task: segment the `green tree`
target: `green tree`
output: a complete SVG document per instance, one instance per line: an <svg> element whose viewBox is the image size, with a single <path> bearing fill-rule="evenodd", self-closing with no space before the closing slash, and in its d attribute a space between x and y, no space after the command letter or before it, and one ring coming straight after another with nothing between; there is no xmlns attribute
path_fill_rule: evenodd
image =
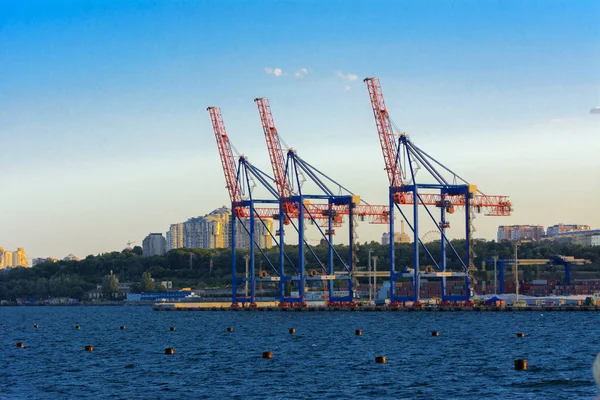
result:
<svg viewBox="0 0 600 400"><path fill-rule="evenodd" d="M154 288L155 285L150 272L144 272L142 275L141 283L140 284L142 293L143 292L151 292L155 289Z"/></svg>
<svg viewBox="0 0 600 400"><path fill-rule="evenodd" d="M102 291L105 295L106 294L112 295L118 291L118 281L115 275L111 273L111 274L104 277L102 284Z"/></svg>

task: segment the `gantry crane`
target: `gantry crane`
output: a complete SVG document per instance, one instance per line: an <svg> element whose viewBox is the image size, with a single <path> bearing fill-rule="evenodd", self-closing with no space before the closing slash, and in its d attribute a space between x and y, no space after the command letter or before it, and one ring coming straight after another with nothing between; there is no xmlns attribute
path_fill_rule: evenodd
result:
<svg viewBox="0 0 600 400"><path fill-rule="evenodd" d="M328 281L329 301L334 302L352 301L354 296L352 287L353 269L355 261L354 248L354 218L367 219L374 223L387 223L389 212L388 206L378 206L360 203L360 197L354 195L345 188L299 157L293 149L288 149L285 158L268 99L264 98L255 98L256 102L278 191L282 212L287 219L298 218L298 231L299 240L298 255L300 276L299 277L299 298L288 300L303 302L304 292L304 280L318 279ZM311 270L311 276L305 276L304 265L304 246L310 247L304 238L303 215L307 214L312 218L325 218L326 231L319 229L328 246L328 257L327 268L323 267L324 275L319 275ZM347 259L340 256L333 246L334 225L341 226L342 217L348 215L349 227L349 253ZM349 289L347 296L333 297L333 281L337 279L347 280ZM303 193L301 176L306 176L320 189L320 194ZM334 193L328 186L327 181L334 184L347 193L342 195ZM334 272L334 256L344 269L338 272ZM283 240L284 228L283 217L279 229L280 240ZM280 274L283 279L290 280L295 277L286 276L282 268ZM311 203L310 200L327 201L327 204ZM326 264L317 259L321 265Z"/></svg>
<svg viewBox="0 0 600 400"><path fill-rule="evenodd" d="M442 282L442 295L444 299L469 299L470 275L473 267L471 211L484 211L486 215L499 216L509 216L513 208L507 196L493 196L485 195L478 191L476 186L470 184L414 144L405 133L400 133L397 140L394 130L394 125L386 107L379 79L375 78L364 78L369 94L389 183L389 203L390 207L389 230L390 238L394 238L394 208L398 209L414 234L413 252L414 262L412 274L408 272L398 273L395 268L394 251L394 240L390 240L389 256L390 270L390 296L392 302L407 300L419 301L419 277L433 278L440 277ZM423 206L438 228L441 238L441 259L439 264L434 260L427 248L421 241L418 235L418 205ZM465 231L466 247L463 261L444 233L450 226L446 218L447 213L452 213L457 209L465 209ZM466 296L446 296L446 276L465 276ZM439 272L421 274L419 270L419 246L421 244ZM412 277L414 291L413 296L401 297L396 295L396 279ZM446 272L446 245L452 250L464 268L464 273ZM433 179L434 183L416 183L416 173L422 166ZM399 205L412 205L412 226ZM440 221L436 221L427 206L434 206L440 209ZM451 180L444 177L447 173L451 175Z"/></svg>
<svg viewBox="0 0 600 400"><path fill-rule="evenodd" d="M231 226L232 266L232 306L237 306L239 302L254 304L255 298L255 281L279 282L280 300L285 303L284 294L286 279L281 279L284 264L291 266L295 273L289 280L299 280L300 271L285 252L283 246L283 228L274 235L264 223L264 219L275 219L288 226L292 219L299 219L303 225L305 219L314 222L327 221L331 227L341 225L341 215L344 204L322 204L308 205L300 210L298 200L285 196L292 193L284 173L278 175L280 179L272 178L254 166L242 154L238 158L237 168L231 143L227 134L220 109L213 107L208 108L224 173L226 184L232 205ZM239 278L236 269L236 222L240 225L249 237L254 238L254 222L262 223L280 251L279 268L275 267L253 238L249 243L254 243L249 252L250 276L246 278ZM265 271L261 271L261 276L257 278L254 273L255 257L255 247L259 250L276 276L271 276ZM259 181L271 194L274 199L256 199L252 194L250 179ZM250 281L250 293L248 297L237 297L237 285L242 281ZM374 211L384 212L375 207L360 209L359 217L370 218ZM279 204L279 207L256 207L255 203ZM280 146L279 139L276 135L272 144ZM270 181L276 182L277 188L271 186ZM310 279L322 279L324 278L311 276ZM285 201L280 201L283 192ZM294 223L295 230L300 230ZM315 259L316 254L311 251ZM280 234L280 239L275 237Z"/></svg>
<svg viewBox="0 0 600 400"><path fill-rule="evenodd" d="M278 270L269 259L254 238L255 223L261 223L276 245L283 248L283 245L267 227L264 219L271 219L280 215L280 209L276 207L255 207L255 203L275 204L279 203L277 192L270 184L272 178L248 162L247 157L240 155L237 168L230 141L225 128L220 108L214 107L207 107L209 112L225 177L226 185L232 206L231 223L232 275L232 306L237 307L239 302L255 305L255 288L257 279L255 275L255 247L260 252L272 270L277 274ZM236 269L236 238L238 221L249 238L249 257L250 273L248 277L239 278ZM257 199L253 197L250 182L254 179L258 180L272 195L274 199ZM237 284L246 281L250 283L250 292L248 297L237 297ZM278 277L267 278L265 275L261 280L279 281ZM247 196L244 196L244 188L247 188ZM248 222L246 226L244 222L245 218Z"/></svg>

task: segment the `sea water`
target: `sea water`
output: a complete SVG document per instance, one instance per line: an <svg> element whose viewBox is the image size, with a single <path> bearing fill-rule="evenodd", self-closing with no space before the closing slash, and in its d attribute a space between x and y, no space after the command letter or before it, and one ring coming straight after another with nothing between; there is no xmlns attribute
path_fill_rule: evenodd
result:
<svg viewBox="0 0 600 400"><path fill-rule="evenodd" d="M105 398L128 399L451 399L592 399L599 393L591 373L594 356L600 352L600 312L332 312L157 312L148 307L80 307L0 307L0 398L55 399ZM514 359L527 359L527 371L514 371ZM387 357L387 364L375 364L375 356ZM272 351L272 359L262 359L261 354ZM167 347L174 348L174 355L164 355ZM83 351L86 345L95 346L92 352ZM525 337L517 339L516 332L525 332ZM24 342L24 348L16 348L16 342ZM295 328L296 334L288 334L288 328ZM357 329L363 330L361 336L354 335ZM431 331L439 331L439 337L432 336Z"/></svg>

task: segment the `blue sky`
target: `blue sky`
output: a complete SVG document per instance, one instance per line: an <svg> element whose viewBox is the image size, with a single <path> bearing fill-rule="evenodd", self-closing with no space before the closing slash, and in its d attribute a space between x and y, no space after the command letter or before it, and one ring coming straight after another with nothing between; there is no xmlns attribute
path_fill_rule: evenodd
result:
<svg viewBox="0 0 600 400"><path fill-rule="evenodd" d="M165 232L169 225L229 203L206 106L220 106L233 144L263 170L270 170L254 97L269 97L280 135L306 159L374 203L385 203L387 181L363 77L379 76L392 118L419 146L489 193L510 195L516 210L511 218L477 218L477 236L494 238L497 224L523 224L586 223L600 229L600 157L600 115L589 112L600 104L600 3L596 1L281 1L0 1L0 246L9 249L24 247L31 256L85 255L123 248L128 240L140 241L149 232ZM360 241L380 238L382 226L360 226Z"/></svg>

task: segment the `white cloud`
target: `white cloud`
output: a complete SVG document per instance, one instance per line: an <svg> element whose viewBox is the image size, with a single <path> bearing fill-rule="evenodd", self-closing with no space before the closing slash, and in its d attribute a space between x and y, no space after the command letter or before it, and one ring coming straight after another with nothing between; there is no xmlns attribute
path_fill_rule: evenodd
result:
<svg viewBox="0 0 600 400"><path fill-rule="evenodd" d="M345 86L345 91L348 92L352 89L351 88L350 86Z"/></svg>
<svg viewBox="0 0 600 400"><path fill-rule="evenodd" d="M591 115L592 114L600 114L600 106L593 108L590 110Z"/></svg>
<svg viewBox="0 0 600 400"><path fill-rule="evenodd" d="M265 67L264 70L267 74L271 74L277 77L283 76L288 74L281 69L282 68L277 68Z"/></svg>
<svg viewBox="0 0 600 400"><path fill-rule="evenodd" d="M350 73L345 74L340 71L338 71L336 75L342 79L350 81L354 81L358 79L358 75L357 75Z"/></svg>
<svg viewBox="0 0 600 400"><path fill-rule="evenodd" d="M300 68L294 75L295 77L299 79L303 79L308 73L308 69L306 68Z"/></svg>

